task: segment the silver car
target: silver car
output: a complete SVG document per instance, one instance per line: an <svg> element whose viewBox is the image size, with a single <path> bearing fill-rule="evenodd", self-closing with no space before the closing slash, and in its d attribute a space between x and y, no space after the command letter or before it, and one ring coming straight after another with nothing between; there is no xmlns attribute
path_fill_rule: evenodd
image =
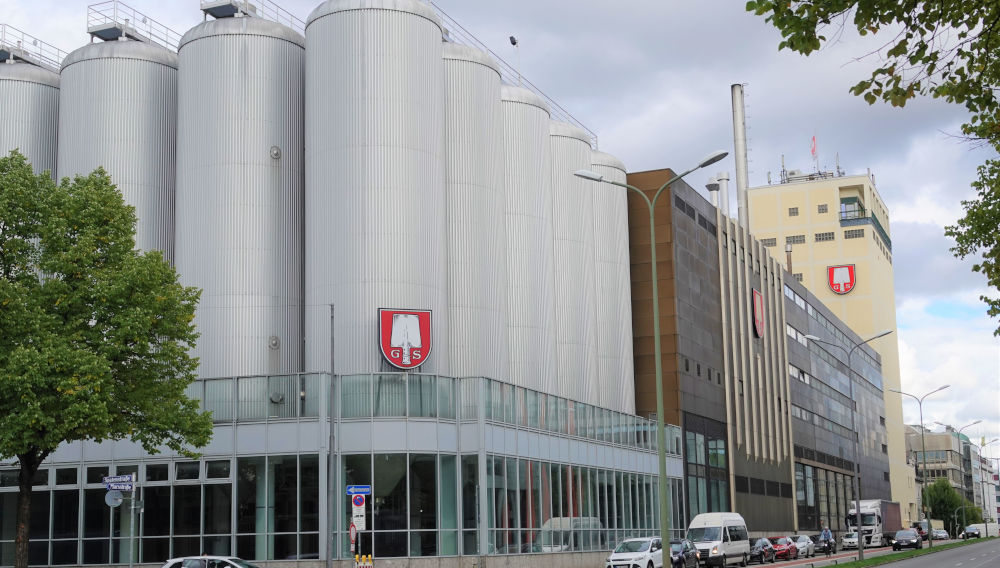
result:
<svg viewBox="0 0 1000 568"><path fill-rule="evenodd" d="M858 549L858 533L854 532L848 532L843 535L841 541L841 548L844 549Z"/></svg>
<svg viewBox="0 0 1000 568"><path fill-rule="evenodd" d="M632 567L647 568L663 568L663 552L660 538L654 537L645 538L632 538L623 540L607 558L605 564L606 568Z"/></svg>
<svg viewBox="0 0 1000 568"><path fill-rule="evenodd" d="M798 557L815 557L815 543L809 536L803 535L792 535L792 539L798 549Z"/></svg>

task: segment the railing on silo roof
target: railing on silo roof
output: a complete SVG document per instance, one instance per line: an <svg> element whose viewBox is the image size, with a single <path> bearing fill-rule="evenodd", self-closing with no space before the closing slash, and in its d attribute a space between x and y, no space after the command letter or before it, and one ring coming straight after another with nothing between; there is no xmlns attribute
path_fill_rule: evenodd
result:
<svg viewBox="0 0 1000 568"><path fill-rule="evenodd" d="M123 36L131 39L155 44L173 51L177 51L181 35L159 22L126 4L117 0L110 0L89 5L87 18L88 32L92 36L106 41L117 39Z"/></svg>
<svg viewBox="0 0 1000 568"><path fill-rule="evenodd" d="M447 31L447 39L452 42L480 49L488 53L495 59L500 70L502 80L509 84L523 87L528 89L544 99L549 105L552 118L572 124L586 131L590 137L592 147L596 149L598 145L597 135L583 124L556 102L523 76L517 68L509 64L453 19L431 0L426 1L432 7L441 19Z"/></svg>
<svg viewBox="0 0 1000 568"><path fill-rule="evenodd" d="M0 60L14 59L23 61L58 73L62 60L67 56L65 52L8 24L0 24Z"/></svg>
<svg viewBox="0 0 1000 568"><path fill-rule="evenodd" d="M305 22L270 0L210 0L201 0L200 4L202 11L216 18L239 16L258 17L282 24L304 35L305 31Z"/></svg>

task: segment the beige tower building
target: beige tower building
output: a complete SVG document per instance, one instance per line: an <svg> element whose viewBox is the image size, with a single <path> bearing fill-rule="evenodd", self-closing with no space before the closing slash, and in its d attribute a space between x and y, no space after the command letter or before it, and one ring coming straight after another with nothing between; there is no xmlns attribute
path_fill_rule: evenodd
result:
<svg viewBox="0 0 1000 568"><path fill-rule="evenodd" d="M864 339L887 329L896 330L896 320L891 235L888 211L870 176L835 176L829 173L805 174L792 170L778 184L752 188L748 192L749 221L752 233L771 249L772 256L790 259L790 271L837 316ZM899 502L904 523L919 519L914 471L907 461L901 395L889 391L900 388L898 341L895 333L870 343L881 355L887 433L892 499Z"/></svg>

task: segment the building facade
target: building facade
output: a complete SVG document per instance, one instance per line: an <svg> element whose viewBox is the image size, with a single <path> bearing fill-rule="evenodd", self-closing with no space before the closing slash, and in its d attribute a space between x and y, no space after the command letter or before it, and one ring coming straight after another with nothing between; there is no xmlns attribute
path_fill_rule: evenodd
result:
<svg viewBox="0 0 1000 568"><path fill-rule="evenodd" d="M782 174L781 183L752 188L748 192L749 223L751 230L765 245L781 254L790 246L790 273L863 339L887 330L896 331L896 322L890 221L888 210L870 176L835 176L829 173L803 174L795 170ZM889 390L901 388L897 337L890 334L869 344L881 355L890 480L893 500L899 502L905 524L918 519L916 483L912 468L908 464L900 395Z"/></svg>

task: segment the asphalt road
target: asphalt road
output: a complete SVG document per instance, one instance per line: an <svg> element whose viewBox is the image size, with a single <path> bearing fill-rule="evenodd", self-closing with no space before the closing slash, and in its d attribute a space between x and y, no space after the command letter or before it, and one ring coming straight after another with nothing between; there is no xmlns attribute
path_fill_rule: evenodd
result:
<svg viewBox="0 0 1000 568"><path fill-rule="evenodd" d="M990 540L905 560L905 568L939 568L943 567L966 568L993 568L1000 567L1000 539ZM839 564L856 559L858 551L852 550L846 553L842 552L828 558L821 554L813 558L796 560L784 562L780 561L776 565L767 564L768 568L772 567L779 568L790 567L817 568ZM874 548L865 548L865 557L879 556L893 553L890 547ZM941 545L956 541L940 541Z"/></svg>

